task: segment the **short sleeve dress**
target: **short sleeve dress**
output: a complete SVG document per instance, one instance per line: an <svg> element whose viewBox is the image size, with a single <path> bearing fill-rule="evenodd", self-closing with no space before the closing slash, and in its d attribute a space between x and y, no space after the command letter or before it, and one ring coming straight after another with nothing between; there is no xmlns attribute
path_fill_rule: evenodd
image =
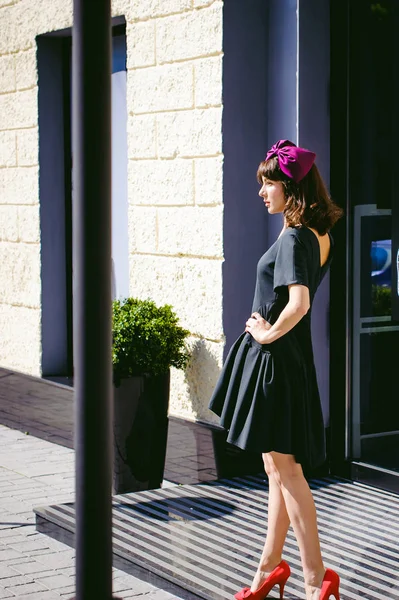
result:
<svg viewBox="0 0 399 600"><path fill-rule="evenodd" d="M257 277L252 312L258 312L273 325L288 301L288 285L299 284L308 286L310 295L310 309L294 328L271 344L260 344L247 332L242 333L230 349L209 403L209 408L220 417L220 425L228 431L227 441L243 449L261 453L273 451L295 455L295 460L308 471L322 464L326 457L324 424L315 370L311 334L311 310L315 293L330 265L333 253L333 239L330 234L330 253L326 263L320 267L320 247L315 232L304 226L298 228L288 227L260 259L257 266Z"/></svg>

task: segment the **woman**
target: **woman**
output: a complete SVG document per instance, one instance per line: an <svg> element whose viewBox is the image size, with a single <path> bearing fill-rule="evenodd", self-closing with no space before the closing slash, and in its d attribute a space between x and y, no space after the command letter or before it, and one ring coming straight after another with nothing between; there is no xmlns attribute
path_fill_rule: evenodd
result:
<svg viewBox="0 0 399 600"><path fill-rule="evenodd" d="M326 600L332 595L339 600L339 577L335 572L324 567L320 549L315 504L303 472L321 465L325 460L324 425L315 371L311 338L310 313L314 295L331 262L333 250L333 240L329 232L342 213L330 198L314 161L315 154L286 140L280 140L269 151L259 166L257 176L261 187L259 194L270 214L283 213L284 226L277 240L260 259L257 268L257 279L251 317L247 320L244 332L232 346L208 407L219 416L221 424L228 432L227 441L241 448L261 453L269 482L269 503L267 536L257 572L251 586L234 595L237 600L263 600L274 585L280 585L280 597L290 573L289 565L281 559L288 528L291 522L300 549L307 600Z"/></svg>

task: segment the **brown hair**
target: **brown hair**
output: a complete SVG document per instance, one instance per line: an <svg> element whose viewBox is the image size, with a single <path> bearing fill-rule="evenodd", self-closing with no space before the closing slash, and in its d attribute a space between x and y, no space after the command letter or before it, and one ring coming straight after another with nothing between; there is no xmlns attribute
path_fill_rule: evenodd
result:
<svg viewBox="0 0 399 600"><path fill-rule="evenodd" d="M325 184L315 163L304 178L298 183L284 174L279 166L277 157L273 157L260 163L257 172L257 180L262 185L262 177L274 181L281 181L283 185L286 203L283 213L287 225L291 227L305 226L316 229L321 236L328 232L343 214L343 210L333 202L329 194Z"/></svg>

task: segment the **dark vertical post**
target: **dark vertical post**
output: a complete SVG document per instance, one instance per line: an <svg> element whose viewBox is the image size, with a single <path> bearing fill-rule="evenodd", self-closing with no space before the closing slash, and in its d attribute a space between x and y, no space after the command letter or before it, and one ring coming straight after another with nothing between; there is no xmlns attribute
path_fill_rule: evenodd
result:
<svg viewBox="0 0 399 600"><path fill-rule="evenodd" d="M393 170L392 195L392 283L391 287L392 309L392 319L399 322L399 176L398 169L394 167ZM399 96L399 48L396 42L393 45L396 60L393 58L392 67L394 71L393 76L393 88L392 92L393 98L393 103L397 103ZM399 117L397 109L392 109L392 140L399 140ZM393 27L396 31L399 24L399 7L397 3L393 1L391 9L391 18L393 21Z"/></svg>
<svg viewBox="0 0 399 600"><path fill-rule="evenodd" d="M223 326L227 338L225 353L239 334L240 324L251 307L257 261L264 252L268 239L267 226L262 203L256 201L259 188L254 173L267 148L266 144L268 104L270 97L266 75L267 47L270 34L268 23L269 2L254 0L249 4L240 0L231 0L223 4L223 80L224 100L222 129L224 158L223 171L223 194L225 209L223 222L224 240L223 287ZM247 215L251 223L251 236L242 224L243 210L248 211ZM243 198L251 198L251 202L243 207ZM242 283L237 294L237 279ZM227 300L234 295L234 302Z"/></svg>
<svg viewBox="0 0 399 600"><path fill-rule="evenodd" d="M74 286L73 312L74 328L75 435L76 463L76 600L110 600L112 596L111 499L111 293L110 285L111 261L111 39L110 0L74 0L72 105L73 113L73 252Z"/></svg>
<svg viewBox="0 0 399 600"><path fill-rule="evenodd" d="M316 163L329 189L330 182L330 13L330 3L317 0L298 0L297 5L298 51L297 94L298 98L297 143L301 146L312 149L316 154ZM325 426L329 427L330 415L329 381L330 377L330 342L328 329L330 292L330 273L327 273L316 295L312 309L312 337L315 350L315 364Z"/></svg>

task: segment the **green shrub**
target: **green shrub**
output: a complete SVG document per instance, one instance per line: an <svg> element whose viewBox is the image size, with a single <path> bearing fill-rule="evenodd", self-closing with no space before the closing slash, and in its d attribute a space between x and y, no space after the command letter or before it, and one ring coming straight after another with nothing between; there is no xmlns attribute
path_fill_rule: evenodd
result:
<svg viewBox="0 0 399 600"><path fill-rule="evenodd" d="M181 369L185 368L189 358L189 353L184 340L189 335L189 331L182 328L178 323L178 319L171 306L167 305L159 307L151 300L141 300L133 298L128 298L123 300L116 300L112 302L113 316L112 336L113 340L112 349L113 377L115 385L119 385L121 379L144 374L160 375L168 372L171 366Z"/></svg>
<svg viewBox="0 0 399 600"><path fill-rule="evenodd" d="M391 296L391 288L386 286L376 285L372 285L372 294L373 316L390 316L392 311L391 304L392 303Z"/></svg>

